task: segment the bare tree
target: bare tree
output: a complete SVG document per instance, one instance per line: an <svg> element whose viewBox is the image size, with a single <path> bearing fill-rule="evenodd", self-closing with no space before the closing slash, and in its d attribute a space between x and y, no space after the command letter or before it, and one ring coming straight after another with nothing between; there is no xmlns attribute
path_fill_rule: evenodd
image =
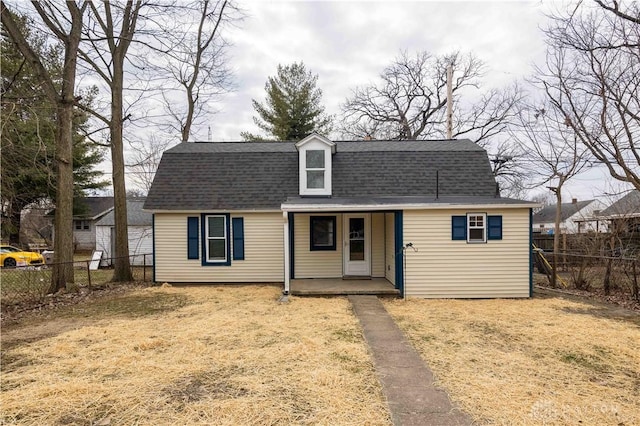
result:
<svg viewBox="0 0 640 426"><path fill-rule="evenodd" d="M49 291L55 292L66 287L74 282L73 259L73 129L77 53L81 38L83 15L89 3L64 2L67 10L63 11L61 5L55 2L32 1L32 5L46 27L64 45L64 62L61 85L56 83L43 64L40 58L21 32L12 13L2 0L0 4L2 25L25 58L32 66L42 82L43 90L47 96L57 107L57 127L55 161L57 166L56 211L54 220L56 233L54 248L57 263L53 266L52 281Z"/></svg>
<svg viewBox="0 0 640 426"><path fill-rule="evenodd" d="M161 44L168 47L163 49L159 65L149 64L155 71L168 77L163 83L163 98L166 111L172 120L170 127L180 133L182 142L188 141L192 133L192 127L197 124L199 118L212 111L211 106L216 99L231 88L231 72L227 65L226 50L228 44L222 34L224 27L240 19L242 15L238 8L232 1L226 0L213 1L199 0L171 10L175 19L184 18L184 23L178 28L173 28L163 32ZM172 94L177 90L186 103L176 102Z"/></svg>
<svg viewBox="0 0 640 426"><path fill-rule="evenodd" d="M567 126L572 129L578 139L600 163L604 164L613 178L632 184L636 189L640 189L640 78L640 2L630 2L624 6L616 1L595 0L595 3L580 2L567 10L554 13L551 17L551 23L545 31L549 54L545 67L537 69L537 79L544 88L554 108L560 111Z"/></svg>
<svg viewBox="0 0 640 426"><path fill-rule="evenodd" d="M526 173L522 166L522 161L525 155L520 145L514 143L510 140L504 140L497 145L489 155L489 160L492 165L492 172L499 186L499 190L500 196L508 198L524 199L526 194Z"/></svg>
<svg viewBox="0 0 640 426"><path fill-rule="evenodd" d="M517 127L512 128L511 134L515 142L519 144L527 155L529 162L529 171L534 176L539 176L539 179L534 179L534 186L550 185L546 187L555 195L556 207L552 265L554 270L551 280L552 287L556 285L556 272L557 259L560 247L562 191L564 186L569 180L583 171L589 166L589 152L579 141L572 129L565 124L564 116L557 110L544 103L538 105L530 105L522 109L518 116Z"/></svg>
<svg viewBox="0 0 640 426"><path fill-rule="evenodd" d="M112 174L114 198L115 244L114 281L128 281L132 280L129 257L126 195L123 130L125 120L123 95L124 89L124 74L128 50L133 40L141 10L145 4L140 0L129 0L123 3L104 1L100 7L91 1L89 15L83 30L84 41L79 48L79 56L90 69L102 79L110 91L110 114L104 114L96 109L87 109L90 113L109 128L109 145L111 150Z"/></svg>
<svg viewBox="0 0 640 426"><path fill-rule="evenodd" d="M129 177L146 195L151 187L155 174L163 153L171 144L171 140L164 140L160 139L153 134L148 143L132 143L131 146L133 153L128 156L129 162L127 166L129 170Z"/></svg>
<svg viewBox="0 0 640 426"><path fill-rule="evenodd" d="M515 84L500 90L494 88L483 94L475 104L460 101L460 95L463 90L480 87L484 69L483 63L472 54L464 55L459 52L438 56L422 51L411 57L405 51L380 73L380 83L354 89L352 94L342 106L344 116L342 132L348 137L361 138L369 137L392 140L411 139L444 138L446 134L445 117L447 97L447 67L451 64L453 71L452 92L454 96L454 116L453 137L467 137L482 145L486 145L487 141L503 131L508 122L515 117L521 97L519 87Z"/></svg>

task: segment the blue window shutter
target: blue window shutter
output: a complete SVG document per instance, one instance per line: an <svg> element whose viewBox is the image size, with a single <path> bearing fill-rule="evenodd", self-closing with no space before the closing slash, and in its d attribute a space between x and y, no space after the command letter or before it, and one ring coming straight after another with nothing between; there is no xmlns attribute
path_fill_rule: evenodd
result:
<svg viewBox="0 0 640 426"><path fill-rule="evenodd" d="M233 260L244 260L244 221L242 217L233 217L232 220L233 247Z"/></svg>
<svg viewBox="0 0 640 426"><path fill-rule="evenodd" d="M466 240L467 236L466 234L467 230L467 220L466 216L452 216L452 240Z"/></svg>
<svg viewBox="0 0 640 426"><path fill-rule="evenodd" d="M488 224L487 239L490 240L502 240L502 218L501 214L496 216L487 216L487 226Z"/></svg>
<svg viewBox="0 0 640 426"><path fill-rule="evenodd" d="M188 235L188 259L199 259L199 217L187 217Z"/></svg>

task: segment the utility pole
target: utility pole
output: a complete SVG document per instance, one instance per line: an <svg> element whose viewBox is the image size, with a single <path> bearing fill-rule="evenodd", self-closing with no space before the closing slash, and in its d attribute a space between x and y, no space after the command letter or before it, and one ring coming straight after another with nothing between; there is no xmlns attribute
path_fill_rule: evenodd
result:
<svg viewBox="0 0 640 426"><path fill-rule="evenodd" d="M452 87L452 79L453 71L451 63L447 68L447 114L446 118L447 134L447 139L452 139L452 116L453 112Z"/></svg>

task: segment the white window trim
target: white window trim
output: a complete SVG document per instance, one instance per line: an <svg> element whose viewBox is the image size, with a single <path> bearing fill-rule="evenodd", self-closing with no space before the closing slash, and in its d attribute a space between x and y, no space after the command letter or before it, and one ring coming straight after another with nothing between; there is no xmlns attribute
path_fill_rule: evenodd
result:
<svg viewBox="0 0 640 426"><path fill-rule="evenodd" d="M205 218L205 259L207 263L227 263L229 258L228 247L227 223L227 215L206 215ZM209 217L219 217L223 218L223 225L224 237L213 237L209 236ZM214 259L210 256L209 249L209 240L223 240L225 244L224 245L225 255L224 259Z"/></svg>
<svg viewBox="0 0 640 426"><path fill-rule="evenodd" d="M313 134L295 144L299 154L299 194L302 196L332 196L332 154L335 153L335 145L336 144L321 136ZM306 162L306 152L310 150L315 151L324 151L324 169L312 168L308 169ZM315 171L324 171L324 188L307 188L307 171Z"/></svg>
<svg viewBox="0 0 640 426"><path fill-rule="evenodd" d="M478 212L476 213L467 213L467 243L487 243L487 214ZM471 239L471 229L483 229L483 240L475 239ZM477 217L479 216L483 217L483 226L481 227L476 226L472 227L470 223L471 217Z"/></svg>

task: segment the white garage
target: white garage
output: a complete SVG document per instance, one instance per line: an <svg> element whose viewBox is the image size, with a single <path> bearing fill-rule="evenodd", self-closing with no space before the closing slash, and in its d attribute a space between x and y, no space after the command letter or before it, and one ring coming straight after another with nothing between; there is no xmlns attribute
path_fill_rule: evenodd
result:
<svg viewBox="0 0 640 426"><path fill-rule="evenodd" d="M153 237L152 214L142 210L145 198L127 199L128 244L131 258L130 262L134 265L153 265ZM112 264L111 258L115 256L115 227L114 212L111 211L96 223L96 249L103 252L103 259L102 264L104 267Z"/></svg>

